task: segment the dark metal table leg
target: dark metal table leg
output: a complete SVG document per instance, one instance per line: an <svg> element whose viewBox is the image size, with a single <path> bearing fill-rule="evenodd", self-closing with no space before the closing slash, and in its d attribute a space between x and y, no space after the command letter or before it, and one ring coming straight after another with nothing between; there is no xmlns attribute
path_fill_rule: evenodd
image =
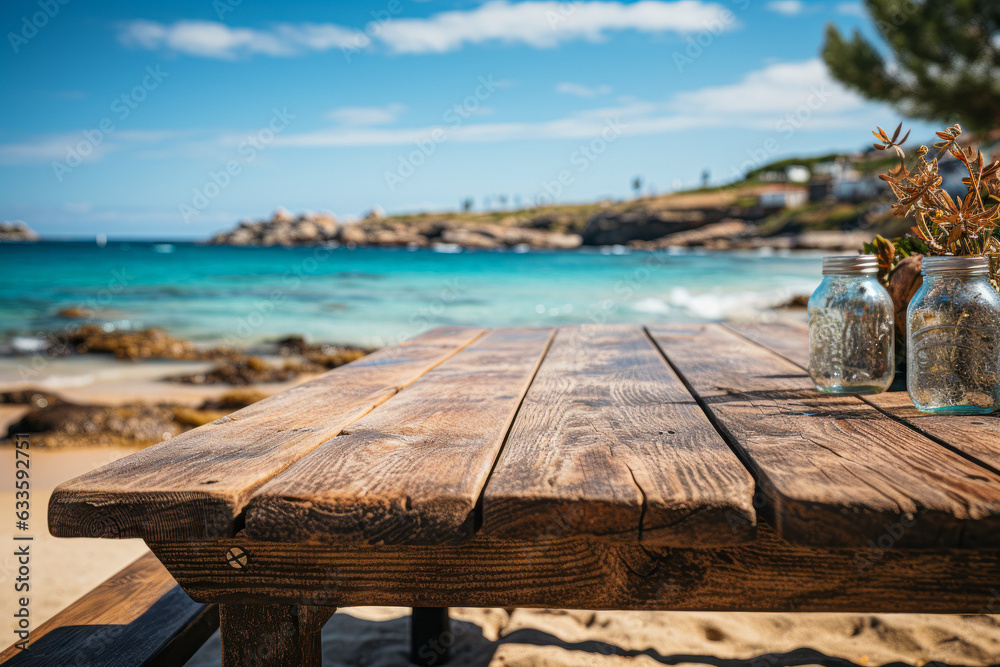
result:
<svg viewBox="0 0 1000 667"><path fill-rule="evenodd" d="M435 665L440 665L448 661L450 648L454 642L454 636L451 632L449 615L447 607L412 608L410 635L411 644L410 653L411 662L422 667L429 667Z"/></svg>

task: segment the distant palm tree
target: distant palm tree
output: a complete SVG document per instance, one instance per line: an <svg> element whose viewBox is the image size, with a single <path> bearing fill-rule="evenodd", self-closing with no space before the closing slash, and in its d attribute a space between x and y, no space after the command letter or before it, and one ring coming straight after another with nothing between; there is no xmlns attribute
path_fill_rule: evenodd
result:
<svg viewBox="0 0 1000 667"><path fill-rule="evenodd" d="M635 177L632 182L632 188L634 192L636 197L640 196L640 192L642 187L642 181L641 177Z"/></svg>

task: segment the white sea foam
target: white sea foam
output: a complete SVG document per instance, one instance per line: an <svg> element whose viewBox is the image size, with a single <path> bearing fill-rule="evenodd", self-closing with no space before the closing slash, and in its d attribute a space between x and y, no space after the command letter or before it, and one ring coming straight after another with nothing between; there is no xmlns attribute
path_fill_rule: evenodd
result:
<svg viewBox="0 0 1000 667"><path fill-rule="evenodd" d="M11 346L16 352L28 354L41 351L47 346L47 342L44 338L32 337L16 336L11 339Z"/></svg>
<svg viewBox="0 0 1000 667"><path fill-rule="evenodd" d="M755 292L712 292L694 293L683 287L672 288L666 297L647 297L631 304L631 309L636 312L656 314L683 314L694 318L714 320L744 319L754 317L787 301L792 295L786 288Z"/></svg>
<svg viewBox="0 0 1000 667"><path fill-rule="evenodd" d="M637 312L648 313L669 313L672 309L670 305L663 300L655 297L649 297L640 300L632 304L631 309Z"/></svg>

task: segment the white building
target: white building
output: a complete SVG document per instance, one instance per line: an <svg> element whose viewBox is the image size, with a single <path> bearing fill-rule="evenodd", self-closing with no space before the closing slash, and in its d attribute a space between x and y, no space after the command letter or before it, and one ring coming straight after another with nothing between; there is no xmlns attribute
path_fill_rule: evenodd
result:
<svg viewBox="0 0 1000 667"><path fill-rule="evenodd" d="M759 202L762 207L774 209L789 208L796 207L805 204L808 200L808 190L799 188L790 188L772 187L762 192L759 197Z"/></svg>

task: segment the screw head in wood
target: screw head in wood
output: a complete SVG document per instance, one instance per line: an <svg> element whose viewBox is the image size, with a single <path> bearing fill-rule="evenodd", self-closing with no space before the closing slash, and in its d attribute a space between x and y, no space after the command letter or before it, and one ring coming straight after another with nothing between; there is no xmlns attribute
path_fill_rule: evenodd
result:
<svg viewBox="0 0 1000 667"><path fill-rule="evenodd" d="M248 565L249 555L245 550L238 546L233 546L226 552L226 561L233 569L243 569Z"/></svg>

